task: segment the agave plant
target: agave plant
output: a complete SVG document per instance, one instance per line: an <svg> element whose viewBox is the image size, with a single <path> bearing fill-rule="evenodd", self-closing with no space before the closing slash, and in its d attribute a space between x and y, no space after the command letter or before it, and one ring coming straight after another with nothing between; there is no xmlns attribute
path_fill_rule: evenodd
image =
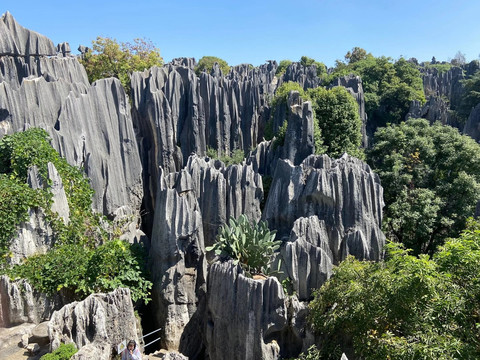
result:
<svg viewBox="0 0 480 360"><path fill-rule="evenodd" d="M221 227L217 236L217 242L212 246L206 248L207 252L214 250L216 255L223 257L228 257L233 259L235 264L240 264L245 271L251 275L256 274L270 274L270 265L273 259L274 252L280 248L281 240L275 240L276 231L270 231L266 222L261 221L257 224L251 224L246 216L242 214L238 219L230 218L229 223L222 226Z"/></svg>

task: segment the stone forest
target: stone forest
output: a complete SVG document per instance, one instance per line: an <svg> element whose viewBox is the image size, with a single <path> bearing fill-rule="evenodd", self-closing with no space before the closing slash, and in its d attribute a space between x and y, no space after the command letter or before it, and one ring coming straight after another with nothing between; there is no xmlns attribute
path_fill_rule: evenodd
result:
<svg viewBox="0 0 480 360"><path fill-rule="evenodd" d="M0 352L9 360L19 352L32 359L120 359L119 343L135 339L144 359L425 359L480 359L480 225L475 218L480 198L480 63L459 58L447 61L376 57L356 47L332 68L306 56L298 61L269 61L257 67L247 64L231 66L219 58L178 58L165 65L158 54L153 63L143 62L142 54L101 37L91 49L82 45L74 56L68 43L54 44L47 37L23 27L7 11L0 20ZM107 57L107 48L130 56L138 64L120 72L120 61Z"/></svg>

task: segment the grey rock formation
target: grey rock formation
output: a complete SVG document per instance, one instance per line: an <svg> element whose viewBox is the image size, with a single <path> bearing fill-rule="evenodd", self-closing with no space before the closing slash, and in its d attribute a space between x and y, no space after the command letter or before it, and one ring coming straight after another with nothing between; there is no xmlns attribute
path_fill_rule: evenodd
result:
<svg viewBox="0 0 480 360"><path fill-rule="evenodd" d="M68 42L64 42L57 45L57 53L58 55L62 55L64 57L68 56L71 54L71 50L70 46Z"/></svg>
<svg viewBox="0 0 480 360"><path fill-rule="evenodd" d="M86 345L79 349L80 350L69 359L73 360L108 360L112 359L112 345L105 341L100 340L96 340Z"/></svg>
<svg viewBox="0 0 480 360"><path fill-rule="evenodd" d="M480 104L478 104L471 112L467 122L466 123L463 130L463 133L470 136L478 142L480 141Z"/></svg>
<svg viewBox="0 0 480 360"><path fill-rule="evenodd" d="M287 325L287 312L283 290L281 285L275 278L271 277L264 280L255 280L245 277L238 266L234 266L232 262L211 264L208 274L206 340L209 359L278 359L280 355L280 344L282 332Z"/></svg>
<svg viewBox="0 0 480 360"><path fill-rule="evenodd" d="M100 80L90 86L84 69L75 57L67 56L68 47L65 43L60 45L62 56L56 56L57 50L49 40L18 25L8 12L2 19L0 29L6 34L2 41L6 50L9 37L14 45L14 50L4 52L5 56L0 57L0 136L34 127L44 127L52 137L52 144L70 164L84 167L95 191L94 208L106 215L111 215L120 206L129 205L138 212L143 194L140 157L131 118L129 101L119 81L114 79Z"/></svg>
<svg viewBox="0 0 480 360"><path fill-rule="evenodd" d="M43 55L48 56L56 55L56 50L53 42L46 37L35 32L27 29L18 24L11 14L7 11L0 19L0 55L37 56Z"/></svg>
<svg viewBox="0 0 480 360"><path fill-rule="evenodd" d="M243 164L236 164L226 167L221 161L198 157L196 154L189 157L186 167L178 174L175 187L180 194L186 191L192 191L197 200L202 218L205 246L213 245L219 226L227 222L230 217L237 218L244 213L252 222L259 222L261 215L260 204L263 198L263 190L261 176L253 170L252 166ZM183 176L183 172L187 172L191 177ZM191 178L191 183L185 180Z"/></svg>
<svg viewBox="0 0 480 360"><path fill-rule="evenodd" d="M297 295L299 300L304 301L312 300L313 290L318 289L331 276L334 261L333 254L333 250L330 248L328 231L324 220L320 220L317 216L311 216L307 218L300 218L295 221L288 241L284 245L281 252L282 264L285 268L284 275L290 279L292 284L293 290Z"/></svg>
<svg viewBox="0 0 480 360"><path fill-rule="evenodd" d="M192 70L194 70L197 64L196 60L193 58L188 58L182 57L184 58L176 58L171 60L170 64L174 66L181 66L186 67Z"/></svg>
<svg viewBox="0 0 480 360"><path fill-rule="evenodd" d="M77 359L110 359L112 348L126 339L134 339L137 343L141 335L137 325L129 290L120 288L108 294L94 294L89 296L81 302L73 302L54 312L49 322L49 333L51 344L51 349L55 350L62 343L75 343L76 347L80 350ZM85 349L81 349L85 346L89 346Z"/></svg>
<svg viewBox="0 0 480 360"><path fill-rule="evenodd" d="M282 83L291 81L299 83L301 87L305 90L309 88L315 88L319 86L321 82L321 79L317 77L317 69L316 65L306 66L306 67L302 65L298 62L292 62L287 68L285 72L280 80L278 84L280 86Z"/></svg>
<svg viewBox="0 0 480 360"><path fill-rule="evenodd" d="M287 126L281 158L290 160L293 164L298 165L308 156L315 153L314 134L314 121L312 109L310 102L303 102L298 92L290 92L287 103L289 113Z"/></svg>
<svg viewBox="0 0 480 360"><path fill-rule="evenodd" d="M192 188L192 176L184 170L175 176L164 175L163 170L160 169L159 187L155 211L156 215L152 232L150 253L153 285L152 294L153 305L156 309L155 316L158 326L162 328L162 345L169 350L178 350L182 333L197 309L197 303L205 294L205 283L206 263L204 255L203 228L201 215L198 203Z"/></svg>
<svg viewBox="0 0 480 360"><path fill-rule="evenodd" d="M203 73L198 77L189 67L168 65L161 68L155 67L143 73L137 72L132 75L133 109L133 117L140 136L140 143L145 183L145 210L151 214L155 206L158 172L159 165L168 173L182 170L192 152L204 156L208 145L222 155L230 155L234 149L249 149L255 146L263 135L263 128L268 107L266 94L274 89L272 85L276 68L269 63L259 68L231 71L227 77L215 76Z"/></svg>
<svg viewBox="0 0 480 360"><path fill-rule="evenodd" d="M406 119L411 118L423 118L428 120L432 124L437 121L438 121L445 125L449 123L449 105L443 98L435 96L430 96L425 104L423 105L418 101L412 101L409 111L406 116Z"/></svg>
<svg viewBox="0 0 480 360"><path fill-rule="evenodd" d="M34 291L29 283L25 280L12 281L5 275L1 275L0 280L0 327L8 327L24 323L33 323L37 324L41 322L49 319L54 310L59 308L62 304L59 298L52 299L43 294Z"/></svg>
<svg viewBox="0 0 480 360"><path fill-rule="evenodd" d="M263 215L264 219L268 221L270 227L278 230L278 237L288 239L294 223L300 217L318 216L319 220L323 220L328 233L328 243L333 255L333 263L337 263L350 254L362 259L377 260L382 258L385 238L381 230L383 199L383 193L378 176L363 162L346 154L336 161L324 156L310 156L299 166L293 166L289 161L279 160L276 169Z"/></svg>

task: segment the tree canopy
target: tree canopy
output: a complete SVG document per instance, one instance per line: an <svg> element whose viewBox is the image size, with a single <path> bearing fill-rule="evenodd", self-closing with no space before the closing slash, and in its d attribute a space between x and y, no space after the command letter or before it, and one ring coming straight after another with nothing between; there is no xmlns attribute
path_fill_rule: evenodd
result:
<svg viewBox="0 0 480 360"><path fill-rule="evenodd" d="M90 82L93 82L99 79L110 77L117 77L129 94L130 90L130 73L137 71L142 71L153 66L160 66L164 64L159 49L155 47L151 41L140 38L134 39L132 43L119 43L114 39L106 37L98 37L92 43L92 48L86 53L81 61L85 68Z"/></svg>
<svg viewBox="0 0 480 360"><path fill-rule="evenodd" d="M373 169L379 174L384 190L385 208L384 228L387 236L406 245L417 253L427 252L432 253L438 245L442 244L445 238L457 236L464 228L467 217L473 216L477 202L480 198L480 146L472 138L460 134L457 129L437 123L433 125L422 119L411 119L396 125L391 125L377 130L374 139L374 146L368 153L368 160Z"/></svg>
<svg viewBox="0 0 480 360"><path fill-rule="evenodd" d="M210 72L216 62L219 66L223 74L223 75L227 75L230 70L230 67L226 61L220 58L213 56L204 56L199 60L195 69L197 76L200 76L201 72L205 71Z"/></svg>
<svg viewBox="0 0 480 360"><path fill-rule="evenodd" d="M340 157L345 151L349 154L361 158L365 157L360 149L362 139L361 128L362 125L358 109L358 104L349 92L343 87L335 87L329 90L319 87L315 89L310 89L307 93L312 100L312 107L314 111L315 120L318 124L320 128L324 145L329 156L336 157Z"/></svg>
<svg viewBox="0 0 480 360"><path fill-rule="evenodd" d="M421 102L425 102L425 97L423 91L423 82L419 71L413 63L409 62L402 58L396 61L384 56L376 57L362 49L357 47L345 55L347 63L337 60L335 67L325 80L328 83L337 77L352 74L359 75L362 79L363 87L365 95L365 106L371 127L370 131L373 132L376 127L384 126L388 123L398 123L404 119L409 109L412 100L417 100Z"/></svg>
<svg viewBox="0 0 480 360"><path fill-rule="evenodd" d="M349 257L336 268L331 279L315 293L315 298L310 305L310 320L314 329L322 339L322 359L339 359L345 345L352 347L357 355L366 360L383 359L399 360L408 359L475 359L480 357L480 337L478 332L480 308L480 278L478 272L480 265L480 232L478 223L474 223L456 239L449 240L432 259L428 255L412 256L401 245L390 243L387 248L387 260L383 262L365 262Z"/></svg>

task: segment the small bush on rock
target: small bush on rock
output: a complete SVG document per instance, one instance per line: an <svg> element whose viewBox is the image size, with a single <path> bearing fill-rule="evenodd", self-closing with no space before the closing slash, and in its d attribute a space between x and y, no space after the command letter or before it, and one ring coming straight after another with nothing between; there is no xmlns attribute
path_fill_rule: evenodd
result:
<svg viewBox="0 0 480 360"><path fill-rule="evenodd" d="M276 231L270 231L266 222L261 222L252 225L249 221L246 216L242 214L238 219L230 218L229 223L222 226L217 237L217 242L212 246L206 249L208 252L214 250L216 255L226 258L232 258L235 264L240 264L245 271L250 275L257 274L266 274L270 273L270 265L273 259L274 252L280 248L281 241L275 239Z"/></svg>
<svg viewBox="0 0 480 360"><path fill-rule="evenodd" d="M45 354L39 359L44 360L69 360L74 354L78 352L78 351L75 346L76 345L71 343L69 344L61 344L56 350L51 353Z"/></svg>

